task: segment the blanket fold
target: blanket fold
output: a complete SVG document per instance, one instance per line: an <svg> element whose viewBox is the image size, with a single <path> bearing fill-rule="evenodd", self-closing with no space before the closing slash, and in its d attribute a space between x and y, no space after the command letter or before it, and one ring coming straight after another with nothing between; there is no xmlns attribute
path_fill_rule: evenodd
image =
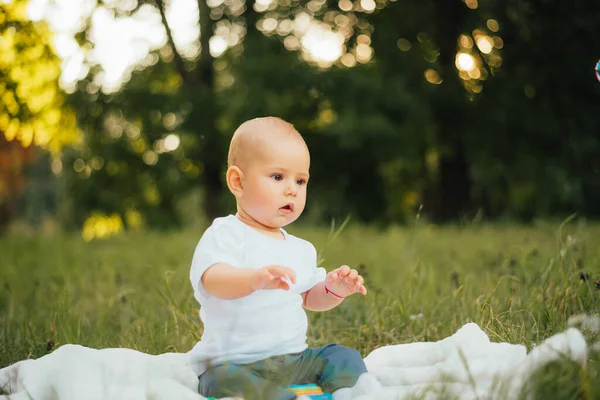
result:
<svg viewBox="0 0 600 400"><path fill-rule="evenodd" d="M440 341L391 345L376 349L364 358L370 374L381 384L381 388L355 399L398 399L416 396L434 399L445 393L461 399L490 398L515 398L523 389L530 377L540 368L562 357L567 357L583 365L587 359L587 345L579 329L571 328L548 339L527 354L524 346L518 344L492 343L484 332L475 323L468 323L451 336ZM0 387L9 395L0 395L0 400L99 400L103 399L120 400L167 400L171 399L192 400L205 399L197 393L197 377L192 368L189 353L170 353L151 355L130 349L95 349L73 344L67 344L38 359L21 361L0 370Z"/></svg>

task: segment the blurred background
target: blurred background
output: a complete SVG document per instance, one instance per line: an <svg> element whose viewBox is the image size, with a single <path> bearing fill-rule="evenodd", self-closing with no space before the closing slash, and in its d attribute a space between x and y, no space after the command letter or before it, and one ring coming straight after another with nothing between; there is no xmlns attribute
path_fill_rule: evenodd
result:
<svg viewBox="0 0 600 400"><path fill-rule="evenodd" d="M592 0L418 0L0 0L0 232L23 229L80 230L87 241L129 229L173 229L202 223L234 211L234 203L223 182L229 138L241 121L270 114L291 121L304 136L312 153L311 182L304 222L319 224L351 215L355 221L380 226L406 223L418 214L436 223L484 218L526 222L538 218L564 217L575 212L590 218L600 216L600 78L597 65L600 54L600 8Z"/></svg>

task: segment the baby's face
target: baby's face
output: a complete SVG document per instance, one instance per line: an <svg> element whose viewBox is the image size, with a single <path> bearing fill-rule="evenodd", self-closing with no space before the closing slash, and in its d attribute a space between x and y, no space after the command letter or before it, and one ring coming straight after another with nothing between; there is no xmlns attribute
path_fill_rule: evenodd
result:
<svg viewBox="0 0 600 400"><path fill-rule="evenodd" d="M264 226L271 228L280 228L296 220L302 213L306 204L307 185L309 177L310 157L307 147L300 138L290 137L263 143L257 151L256 155L244 170L243 187L243 196L239 200L239 204L251 217Z"/></svg>

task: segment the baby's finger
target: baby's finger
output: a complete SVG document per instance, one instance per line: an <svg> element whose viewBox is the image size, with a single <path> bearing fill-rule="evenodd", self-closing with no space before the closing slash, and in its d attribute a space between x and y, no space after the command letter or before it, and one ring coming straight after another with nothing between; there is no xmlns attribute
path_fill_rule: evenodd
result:
<svg viewBox="0 0 600 400"><path fill-rule="evenodd" d="M286 290L290 290L291 286L290 281L288 280L284 280L286 281L282 281L282 289Z"/></svg>
<svg viewBox="0 0 600 400"><path fill-rule="evenodd" d="M357 278L358 274L358 272L356 270L352 269L347 276L347 279L350 280L355 280Z"/></svg>
<svg viewBox="0 0 600 400"><path fill-rule="evenodd" d="M362 295L366 295L367 294L367 290L365 286L363 285L361 285L359 289L359 291Z"/></svg>
<svg viewBox="0 0 600 400"><path fill-rule="evenodd" d="M338 275L342 278L344 278L348 276L348 275L351 271L350 267L346 265L344 265L340 267L338 271Z"/></svg>
<svg viewBox="0 0 600 400"><path fill-rule="evenodd" d="M296 276L294 270L288 267L287 267L275 265L269 268L269 272L275 276L281 278L285 278L289 279L293 282L295 282Z"/></svg>
<svg viewBox="0 0 600 400"><path fill-rule="evenodd" d="M278 279L282 282L285 282L288 286L288 287L292 285L293 283L289 278L285 277L282 277Z"/></svg>
<svg viewBox="0 0 600 400"><path fill-rule="evenodd" d="M288 276L291 282L294 284L296 283L296 273L293 269L288 267L287 269L288 271Z"/></svg>
<svg viewBox="0 0 600 400"><path fill-rule="evenodd" d="M355 285L360 286L364 284L364 280L362 276L361 277L360 275L355 278Z"/></svg>

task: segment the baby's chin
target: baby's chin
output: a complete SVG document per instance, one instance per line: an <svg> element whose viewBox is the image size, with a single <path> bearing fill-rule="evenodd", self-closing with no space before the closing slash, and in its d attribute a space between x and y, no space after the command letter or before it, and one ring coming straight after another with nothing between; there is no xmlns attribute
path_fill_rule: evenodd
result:
<svg viewBox="0 0 600 400"><path fill-rule="evenodd" d="M285 215L285 214L278 213L277 215L265 221L264 225L270 227L274 229L278 229L286 226L292 223L298 219L299 215L295 213L293 214L289 214Z"/></svg>

